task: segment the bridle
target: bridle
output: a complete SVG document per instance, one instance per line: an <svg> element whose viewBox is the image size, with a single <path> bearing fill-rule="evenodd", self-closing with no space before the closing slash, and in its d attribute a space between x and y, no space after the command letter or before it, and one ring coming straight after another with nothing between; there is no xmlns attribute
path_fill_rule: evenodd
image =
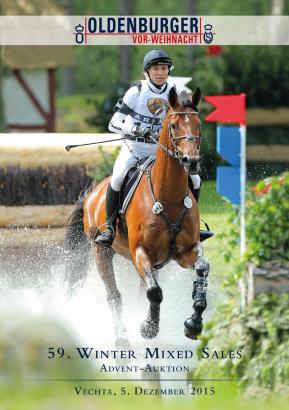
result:
<svg viewBox="0 0 289 410"><path fill-rule="evenodd" d="M166 153L166 155L168 155L172 157L181 161L181 158L178 146L184 145L188 142L194 142L192 141L198 142L198 151L200 148L201 138L201 134L200 136L194 135L191 134L174 137L172 131L172 126L169 120L168 125L169 137L174 149L172 152L167 146L162 145L152 134L150 138L162 148ZM196 111L192 111L188 112L184 111L176 111L168 114L168 118L169 118L173 115L187 115L191 114L195 115L199 115L200 114ZM153 122L155 118L159 113L162 109L161 107L160 109L156 111L154 115ZM174 141L184 139L182 143L177 145ZM153 128L153 123L152 124L152 130Z"/></svg>
<svg viewBox="0 0 289 410"><path fill-rule="evenodd" d="M179 137L174 137L172 131L172 126L170 122L171 121L168 122L169 136L171 141L174 148L174 152L177 153L177 158L180 159L180 157L178 147L182 145L185 145L188 141L195 142L194 141L198 143L198 151L200 148L201 136L192 135L192 134L177 136ZM168 118L173 115L187 115L189 114L198 115L200 114L196 111L187 112L183 111L178 111L180 112L175 112L169 113ZM185 139L182 143L177 145L175 144L175 140L179 140L181 139Z"/></svg>

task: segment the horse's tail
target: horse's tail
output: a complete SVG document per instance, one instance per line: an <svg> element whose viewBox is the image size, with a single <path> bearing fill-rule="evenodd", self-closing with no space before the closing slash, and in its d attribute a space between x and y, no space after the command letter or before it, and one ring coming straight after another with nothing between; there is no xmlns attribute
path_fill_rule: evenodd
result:
<svg viewBox="0 0 289 410"><path fill-rule="evenodd" d="M83 208L84 200L88 191L86 191L80 195L74 209L67 222L64 244L65 262L65 282L68 295L73 294L76 288L83 285L87 275L89 260L90 248L91 250L90 242L84 231L83 220L84 212Z"/></svg>

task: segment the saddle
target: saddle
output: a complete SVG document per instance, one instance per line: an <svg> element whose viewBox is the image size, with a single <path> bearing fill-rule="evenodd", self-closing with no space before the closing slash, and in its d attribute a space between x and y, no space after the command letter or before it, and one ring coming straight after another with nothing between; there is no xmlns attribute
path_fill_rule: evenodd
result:
<svg viewBox="0 0 289 410"><path fill-rule="evenodd" d="M144 158L138 161L135 167L131 168L128 172L124 180L122 187L120 191L120 195L119 199L120 209L119 213L124 215L126 210L135 191L144 173L147 169L151 167L154 162L155 157L151 156L150 157Z"/></svg>

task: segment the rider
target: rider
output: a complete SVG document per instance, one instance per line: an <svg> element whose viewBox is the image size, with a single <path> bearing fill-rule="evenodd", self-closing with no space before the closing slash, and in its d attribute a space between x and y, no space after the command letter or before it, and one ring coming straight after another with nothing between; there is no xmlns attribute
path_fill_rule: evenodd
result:
<svg viewBox="0 0 289 410"><path fill-rule="evenodd" d="M106 200L106 230L95 237L94 241L99 244L109 247L111 246L115 235L115 228L117 216L119 209L119 193L124 179L128 170L136 165L137 161L145 157L155 156L157 145L150 137L149 129L155 112L160 108L165 108L156 117L155 122L157 125L155 132L160 133L162 121L166 114L166 110L169 92L172 86L167 82L170 71L173 66L171 58L165 51L157 49L149 52L144 56L143 65L145 80L138 81L129 88L122 99L119 100L115 107L115 112L109 124L109 130L115 133L119 133L125 136L126 138L114 165L112 177L107 189ZM198 202L201 182L199 175L191 176L194 187L194 196ZM211 231L201 231L201 238L204 240L212 236Z"/></svg>

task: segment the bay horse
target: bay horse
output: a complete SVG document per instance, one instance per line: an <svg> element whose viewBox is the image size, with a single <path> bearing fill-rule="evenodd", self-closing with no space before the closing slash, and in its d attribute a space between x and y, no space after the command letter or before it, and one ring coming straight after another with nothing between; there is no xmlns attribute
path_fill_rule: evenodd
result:
<svg viewBox="0 0 289 410"><path fill-rule="evenodd" d="M159 333L160 307L163 297L162 291L155 277L156 271L170 260L175 260L182 268L195 268L197 277L193 284L193 313L184 323L185 336L195 340L202 331L202 314L206 307L207 277L209 273L209 264L204 257L200 237L200 221L197 203L189 188L188 175L199 172L201 134L198 108L201 97L201 91L198 87L189 98L181 99L173 87L169 94L169 108L163 123L157 149L155 162L151 169L144 173L123 217L123 224L118 222L112 248L107 248L95 243L93 239L99 227L105 225L105 200L109 177L87 191L80 198L67 226L65 245L66 252L73 257L68 259L66 274L67 285L70 290L85 279L88 252L92 249L98 270L106 288L108 301L113 317L116 340L126 340L126 330L122 320L122 299L116 283L112 260L115 252L131 260L141 279L146 285L149 308L146 320L141 324L140 331L143 338L153 338Z"/></svg>

